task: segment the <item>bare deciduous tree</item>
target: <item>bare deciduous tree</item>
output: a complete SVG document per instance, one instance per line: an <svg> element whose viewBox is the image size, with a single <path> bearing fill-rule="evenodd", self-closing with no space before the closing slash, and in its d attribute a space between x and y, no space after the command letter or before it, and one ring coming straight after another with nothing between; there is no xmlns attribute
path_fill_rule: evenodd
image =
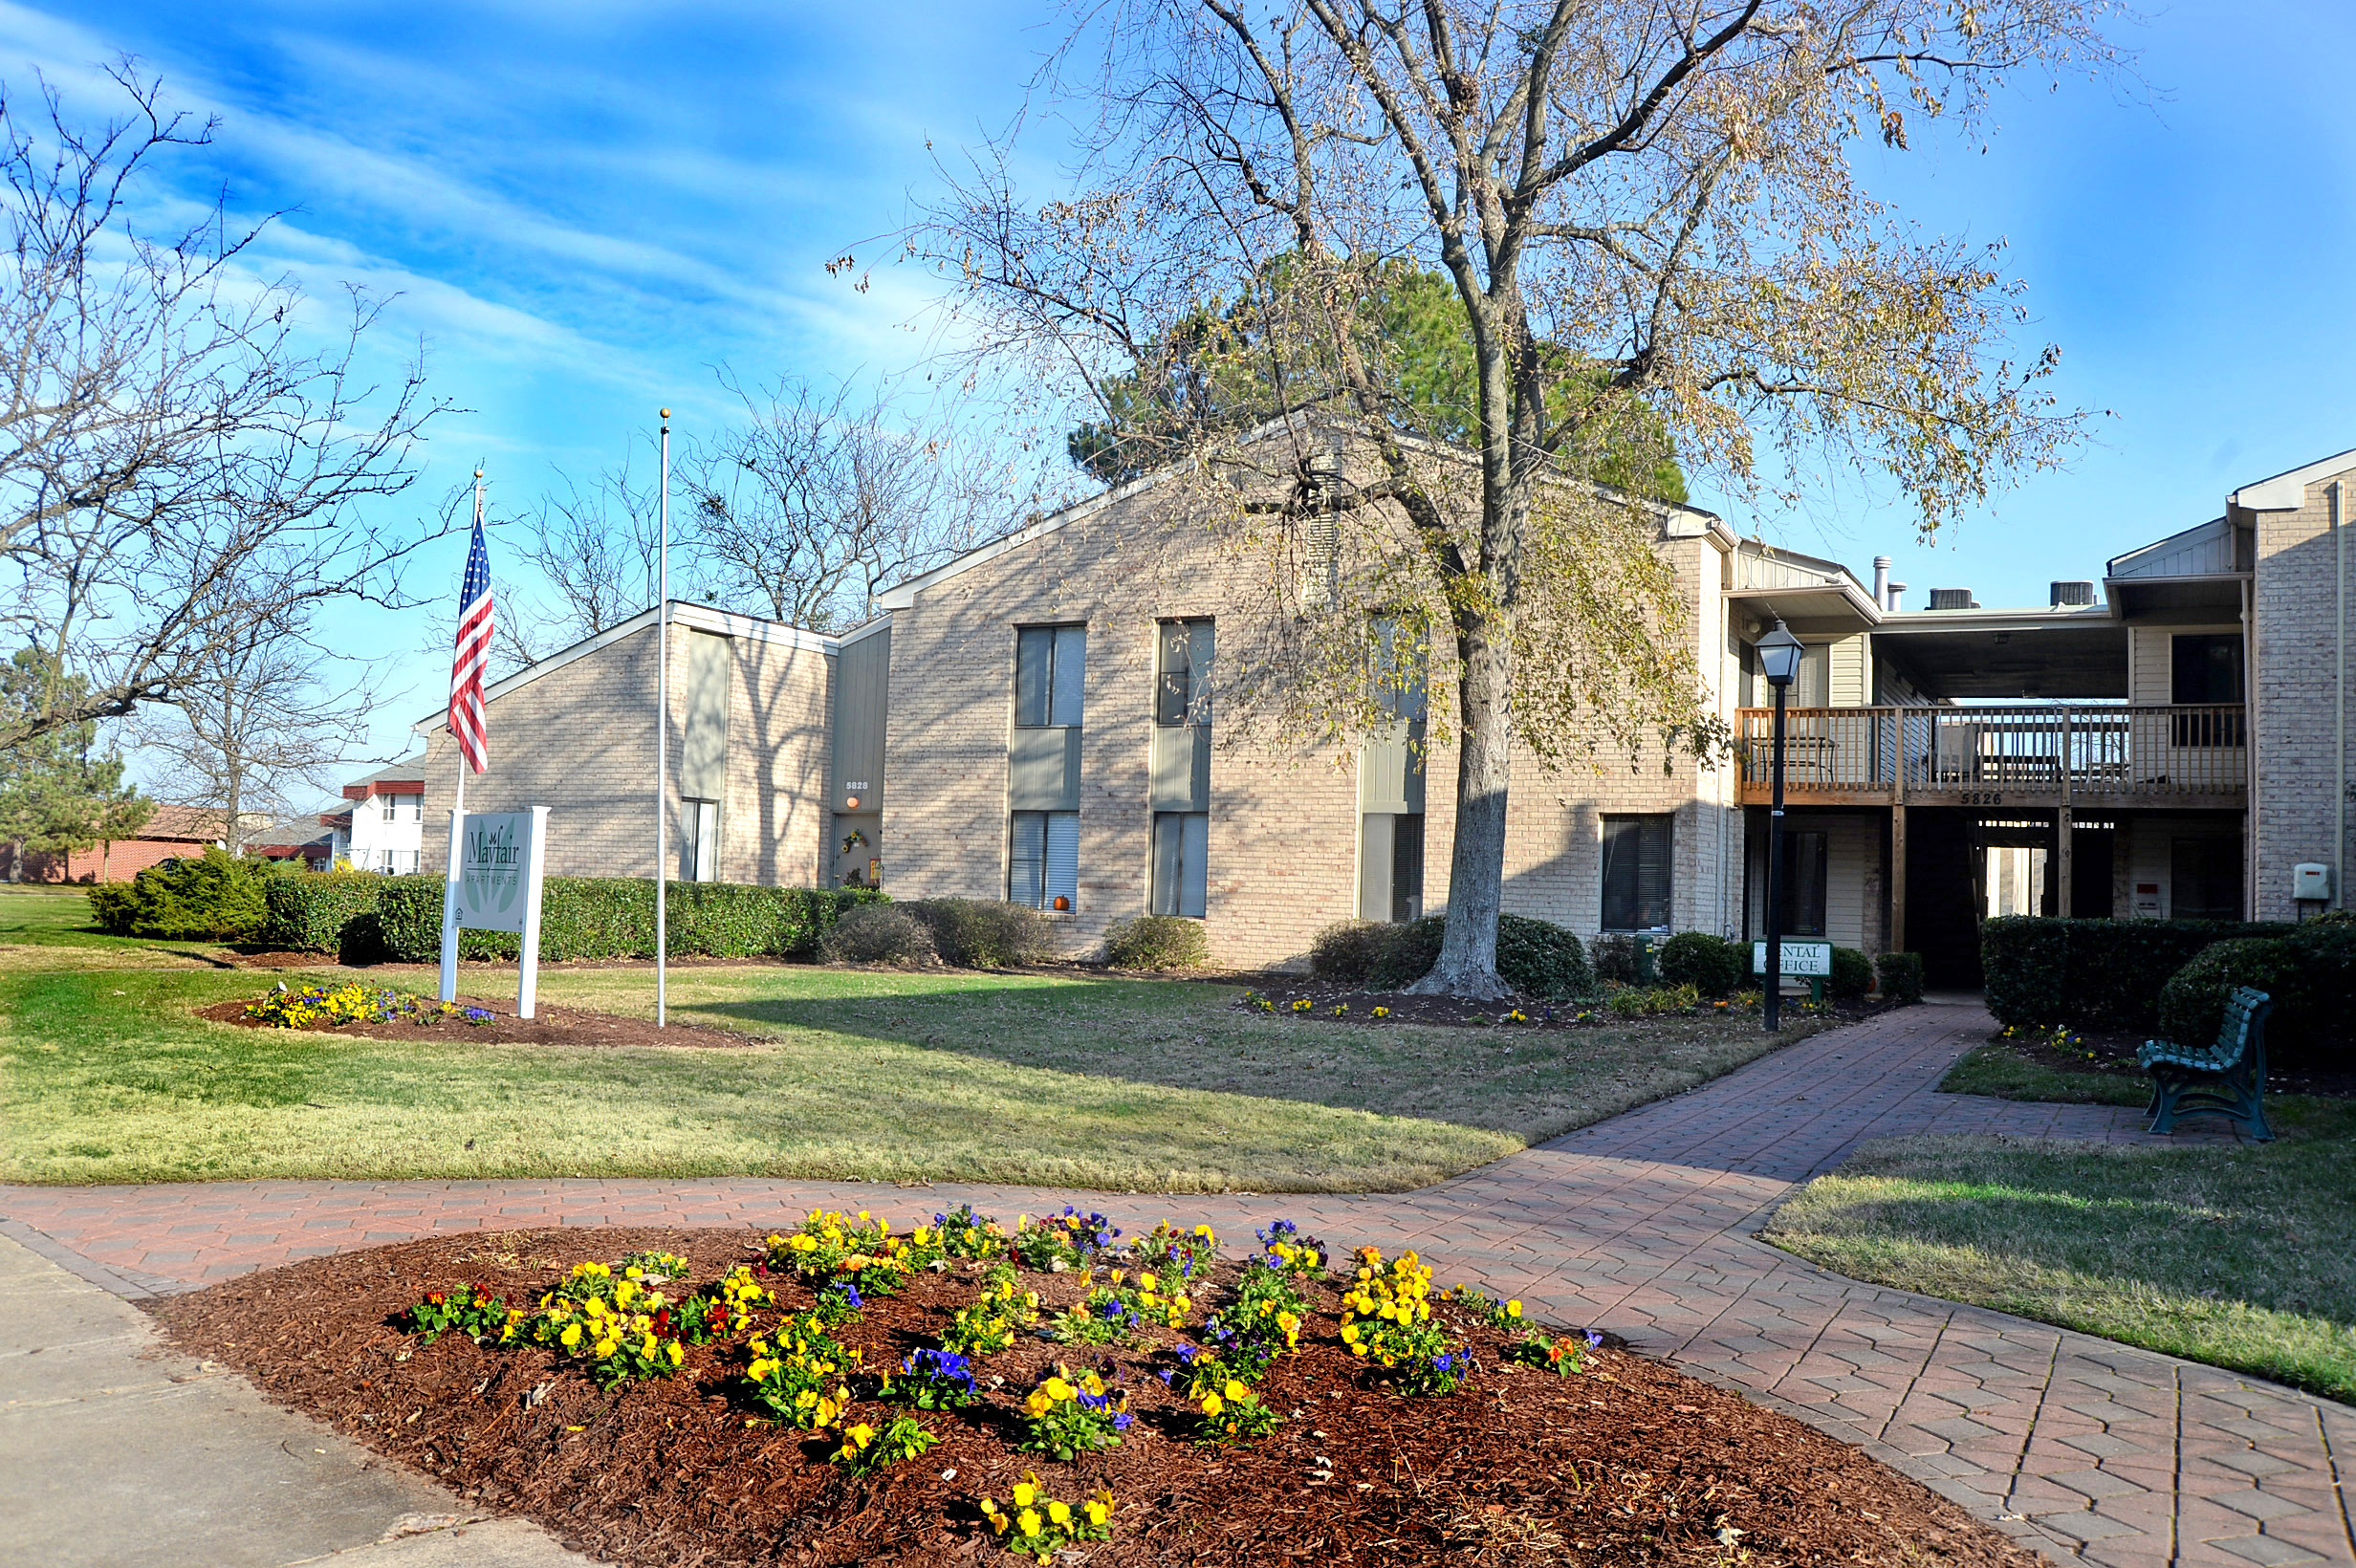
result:
<svg viewBox="0 0 2356 1568"><path fill-rule="evenodd" d="M1995 86L2018 75L2111 63L2104 0L1117 0L1084 7L1052 80L1088 106L1077 187L1043 205L1016 197L1006 147L987 151L910 236L910 250L955 280L970 352L1089 400L1092 450L1120 444L1123 417L1150 407L1154 449L1178 452L1203 508L1238 547L1329 559L1334 591L1307 599L1239 683L1267 694L1288 729L1331 737L1384 722L1378 648L1409 635L1455 701L1432 719L1457 745L1455 833L1445 946L1425 989L1491 996L1513 743L1549 761L1649 734L1707 742L1692 659L1674 655L1676 611L1636 497L1599 483L1628 470L1626 447L1659 430L1683 471L1748 499L1795 498L1832 467L1895 479L1931 531L2021 468L2054 463L2077 428L2039 389L2054 351L2017 365L2006 349L2018 306L1994 251L1919 236L1858 186L1849 154L1860 136L1905 147L1912 120L1975 130ZM1454 431L1435 430L1391 324L1402 268L1443 275L1472 393ZM1250 365L1260 412L1283 436L1245 443L1225 365Z"/></svg>
<svg viewBox="0 0 2356 1568"><path fill-rule="evenodd" d="M966 461L945 427L905 426L887 398L858 399L847 385L828 394L793 381L757 394L724 375L723 383L744 404L744 423L696 446L683 483L692 506L690 543L709 596L719 602L760 602L774 619L825 631L855 625L870 618L880 589L928 569L975 542L990 523L1008 521L1008 487L988 470Z"/></svg>
<svg viewBox="0 0 2356 1568"><path fill-rule="evenodd" d="M225 849L240 856L260 818L286 815L316 792L332 788L347 758L363 748L377 698L368 680L337 681L338 657L315 640L299 604L268 621L239 620L237 633L214 637L196 662L192 678L166 702L143 706L134 726L144 751L165 763L154 785L167 798L222 813Z"/></svg>
<svg viewBox="0 0 2356 1568"><path fill-rule="evenodd" d="M244 276L240 266L260 229L230 228L223 206L180 231L154 235L133 221L134 188L159 161L208 142L213 130L166 110L160 86L121 64L112 72L131 105L125 115L85 130L46 89L29 117L20 98L0 96L0 557L11 578L0 599L0 621L16 640L43 648L64 680L0 732L0 750L51 729L119 715L184 693L226 649L300 607L345 596L399 603L398 569L425 535L358 525L361 506L398 494L413 481L412 446L442 405L427 399L414 359L388 387L368 382L360 353L382 307L355 292L322 352L294 285Z"/></svg>

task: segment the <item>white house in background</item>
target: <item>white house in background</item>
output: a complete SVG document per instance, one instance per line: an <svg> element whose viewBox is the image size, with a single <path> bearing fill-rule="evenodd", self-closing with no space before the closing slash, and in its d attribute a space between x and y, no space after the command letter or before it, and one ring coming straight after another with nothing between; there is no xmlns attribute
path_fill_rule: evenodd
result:
<svg viewBox="0 0 2356 1568"><path fill-rule="evenodd" d="M340 794L349 804L342 812L321 815L320 821L332 834L332 861L349 863L354 869L391 874L420 871L423 843L423 757L395 764L362 779L344 785Z"/></svg>

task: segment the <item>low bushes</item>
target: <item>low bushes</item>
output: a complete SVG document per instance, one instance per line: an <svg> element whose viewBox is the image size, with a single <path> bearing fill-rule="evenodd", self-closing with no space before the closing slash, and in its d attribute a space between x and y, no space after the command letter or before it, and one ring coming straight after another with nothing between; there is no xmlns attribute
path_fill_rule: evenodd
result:
<svg viewBox="0 0 2356 1568"><path fill-rule="evenodd" d="M1502 912L1499 916L1495 960L1500 977L1523 995L1552 999L1586 994L1595 989L1595 978L1581 941L1570 929L1543 921Z"/></svg>
<svg viewBox="0 0 2356 1568"><path fill-rule="evenodd" d="M433 962L439 955L445 882L440 875L380 876L286 876L272 895L266 939L278 946L321 949L333 947L354 958L373 948L400 962ZM882 898L870 890L758 887L750 884L670 882L667 889L667 951L674 956L811 958L842 911ZM652 958L654 952L653 883L650 880L551 877L544 883L539 955L542 960ZM469 930L462 937L462 957L513 960L519 950L514 933Z"/></svg>
<svg viewBox="0 0 2356 1568"><path fill-rule="evenodd" d="M2214 1041L2227 996L2236 987L2248 986L2268 992L2274 1005L2265 1027L2269 1055L2282 1060L2319 1062L2326 1057L2344 1062L2356 1044L2356 1021L2351 1021L2345 999L2356 982L2356 920L2334 914L2300 925L2281 937L2231 939L2206 947L2166 983L2158 1002L2157 1034L2179 1044L2204 1046Z"/></svg>
<svg viewBox="0 0 2356 1568"><path fill-rule="evenodd" d="M1312 972L1318 979L1377 991L1402 991L1429 973L1439 955L1445 925L1444 917L1429 916L1405 923L1343 922L1325 927L1314 941L1311 953ZM1499 976L1518 992L1535 997L1559 998L1592 992L1596 981L1577 934L1551 923L1511 914L1499 915L1496 958Z"/></svg>
<svg viewBox="0 0 2356 1568"><path fill-rule="evenodd" d="M929 929L904 906L888 904L873 904L846 909L819 942L819 952L828 962L911 965L932 962L936 956Z"/></svg>
<svg viewBox="0 0 2356 1568"><path fill-rule="evenodd" d="M935 949L944 962L961 968L1011 968L1041 962L1051 951L1050 929L1045 916L1036 909L1011 903L950 898L910 901L902 905L928 927Z"/></svg>
<svg viewBox="0 0 2356 1568"><path fill-rule="evenodd" d="M1826 993L1836 999L1854 1000L1863 998L1871 990L1874 974L1873 963L1863 951L1836 946L1831 952L1831 970L1826 983Z"/></svg>
<svg viewBox="0 0 2356 1568"><path fill-rule="evenodd" d="M2146 1031L2156 1024L2159 996L2168 980L2209 945L2229 939L2285 936L2294 928L2275 924L2182 921L2124 921L2011 916L1987 921L1982 927L1982 957L1988 1010L2002 1024Z"/></svg>
<svg viewBox="0 0 2356 1568"><path fill-rule="evenodd" d="M1886 1002L1897 1005L1911 1005L1922 1002L1924 986L1924 966L1921 954L1910 952L1883 952L1875 961L1881 991Z"/></svg>
<svg viewBox="0 0 2356 1568"><path fill-rule="evenodd" d="M1125 969L1181 969L1201 968L1209 963L1209 949L1203 922L1180 916L1141 916L1120 922L1110 928L1105 939L1104 961L1108 967Z"/></svg>
<svg viewBox="0 0 2356 1568"><path fill-rule="evenodd" d="M251 942L263 929L268 919L267 889L286 874L266 860L231 857L216 846L202 855L142 869L129 883L98 883L88 892L96 924L113 935L238 943Z"/></svg>
<svg viewBox="0 0 2356 1568"><path fill-rule="evenodd" d="M1751 953L1747 946L1700 931L1686 931L1674 935L1661 947L1656 963L1661 979L1672 985L1691 985L1702 997L1717 998L1730 995L1745 985Z"/></svg>
<svg viewBox="0 0 2356 1568"><path fill-rule="evenodd" d="M1647 973L1643 952L1634 937L1621 933L1604 933L1596 937L1591 945L1590 953L1593 971L1599 981L1632 986L1650 984L1653 975Z"/></svg>

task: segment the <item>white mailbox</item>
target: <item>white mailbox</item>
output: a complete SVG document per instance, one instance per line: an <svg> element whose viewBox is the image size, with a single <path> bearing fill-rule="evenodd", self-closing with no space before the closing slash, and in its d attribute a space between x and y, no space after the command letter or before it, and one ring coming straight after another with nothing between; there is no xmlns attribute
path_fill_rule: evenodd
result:
<svg viewBox="0 0 2356 1568"><path fill-rule="evenodd" d="M2327 902L2331 896L2331 878L2329 865L2319 862L2301 862L2292 867L2293 900L2299 902Z"/></svg>

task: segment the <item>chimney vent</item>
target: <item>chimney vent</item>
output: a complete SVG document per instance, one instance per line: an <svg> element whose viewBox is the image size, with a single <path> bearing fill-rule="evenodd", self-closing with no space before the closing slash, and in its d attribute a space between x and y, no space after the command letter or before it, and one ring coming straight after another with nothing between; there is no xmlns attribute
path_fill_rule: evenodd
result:
<svg viewBox="0 0 2356 1568"><path fill-rule="evenodd" d="M1934 611L1979 609L1980 605L1969 588L1934 588L1930 591L1930 609Z"/></svg>
<svg viewBox="0 0 2356 1568"><path fill-rule="evenodd" d="M1887 605L1888 611L1894 613L1901 611L1901 598L1909 585L1902 582L1892 581L1888 586Z"/></svg>
<svg viewBox="0 0 2356 1568"><path fill-rule="evenodd" d="M2050 583L2050 607L2092 606L2096 602L2096 584L2090 580L2055 580Z"/></svg>
<svg viewBox="0 0 2356 1568"><path fill-rule="evenodd" d="M1892 562L1890 556L1877 555L1873 560L1873 597L1877 606L1886 610L1889 608L1889 573Z"/></svg>

